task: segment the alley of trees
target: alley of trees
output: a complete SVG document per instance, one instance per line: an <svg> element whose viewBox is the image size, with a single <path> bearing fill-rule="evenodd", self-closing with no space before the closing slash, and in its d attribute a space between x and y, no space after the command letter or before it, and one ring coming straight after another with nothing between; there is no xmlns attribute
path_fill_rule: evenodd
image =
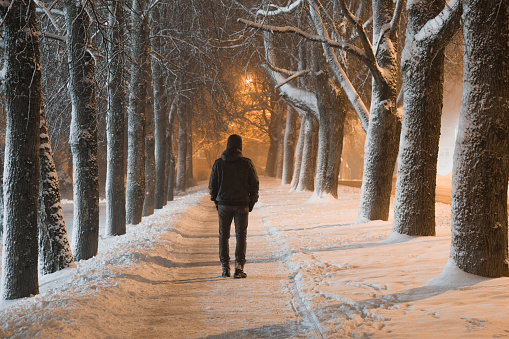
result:
<svg viewBox="0 0 509 339"><path fill-rule="evenodd" d="M0 134L3 185L0 190L3 237L2 270L2 298L13 299L38 294L38 274L52 273L97 255L99 236L99 196L105 193L107 210L106 236L120 236L126 232L126 223L135 225L207 175L214 158L218 157L230 132L238 132L246 141L245 155L264 158L255 162L265 176L276 177L292 191L313 191L316 198L336 197L341 162L348 158L361 164L362 182L358 221L388 220L393 175L397 173L393 232L414 236L435 236L435 189L445 77L463 86L459 124L455 147L452 188L451 259L463 271L487 277L509 276L507 194L509 163L509 4L503 0L202 0L0 0L2 84ZM60 200L65 192L72 192L74 211L72 240L68 238Z"/></svg>

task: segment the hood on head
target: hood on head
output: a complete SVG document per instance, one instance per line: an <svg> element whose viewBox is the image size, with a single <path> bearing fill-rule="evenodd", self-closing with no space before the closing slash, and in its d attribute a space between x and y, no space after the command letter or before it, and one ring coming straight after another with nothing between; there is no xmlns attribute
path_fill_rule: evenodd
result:
<svg viewBox="0 0 509 339"><path fill-rule="evenodd" d="M226 148L227 150L232 149L237 149L241 151L242 151L242 139L239 135L235 134L231 134L233 135L230 135L227 142L227 146Z"/></svg>

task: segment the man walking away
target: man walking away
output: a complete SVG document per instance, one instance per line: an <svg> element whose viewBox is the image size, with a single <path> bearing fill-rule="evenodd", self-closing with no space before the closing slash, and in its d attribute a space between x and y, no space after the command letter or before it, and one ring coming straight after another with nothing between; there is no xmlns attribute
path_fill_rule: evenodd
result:
<svg viewBox="0 0 509 339"><path fill-rule="evenodd" d="M209 185L211 200L215 202L219 217L219 255L222 267L222 277L230 277L229 239L232 220L235 222L236 242L234 278L246 278L244 271L247 236L248 216L254 205L258 201L259 181L255 168L251 160L242 156L242 140L239 135L233 134L228 137L227 147L220 158L216 160L212 168Z"/></svg>

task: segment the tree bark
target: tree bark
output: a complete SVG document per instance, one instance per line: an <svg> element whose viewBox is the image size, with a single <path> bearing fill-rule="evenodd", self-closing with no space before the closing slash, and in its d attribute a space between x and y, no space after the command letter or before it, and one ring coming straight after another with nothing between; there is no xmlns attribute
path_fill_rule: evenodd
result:
<svg viewBox="0 0 509 339"><path fill-rule="evenodd" d="M267 156L265 172L265 176L270 177L276 177L276 169L277 151L277 147L278 143L276 138L272 135L269 135L269 147Z"/></svg>
<svg viewBox="0 0 509 339"><path fill-rule="evenodd" d="M146 93L147 98L145 111L146 115L145 144L145 196L143 206L143 216L148 216L154 213L156 174L155 157L154 114L152 100L151 71L150 58L147 58L147 63L144 68L145 83L147 84Z"/></svg>
<svg viewBox="0 0 509 339"><path fill-rule="evenodd" d="M164 87L163 72L160 61L154 57L151 62L152 68L153 86L152 84L153 92L154 129L155 147L155 194L154 209L160 209L167 203L167 176L166 171L169 162L168 157L167 127L168 123L167 118L167 106L165 103ZM152 26L151 24L152 35L158 34L160 27L160 12L159 8L155 8L151 13L152 17ZM151 38L151 46L152 50L161 51L161 38Z"/></svg>
<svg viewBox="0 0 509 339"><path fill-rule="evenodd" d="M185 110L183 110L180 104L177 108L178 128L178 152L177 163L176 186L176 192L184 192L186 188L186 171L187 143L187 119Z"/></svg>
<svg viewBox="0 0 509 339"><path fill-rule="evenodd" d="M305 130L307 117L303 113L300 116L300 127L298 139L295 152L294 170L293 173L292 181L290 185L290 192L294 191L298 188L300 180L300 174L303 158L303 153L305 141Z"/></svg>
<svg viewBox="0 0 509 339"><path fill-rule="evenodd" d="M444 64L444 50L447 40L443 39L417 39L416 35L420 32L428 21L432 20L441 12L445 5L445 0L429 0L408 4L408 19L405 48L403 52L402 66L404 97L401 139L399 151L393 231L402 234L417 236L435 236L435 195L437 166L443 98ZM454 24L448 27L450 38L459 27L459 9Z"/></svg>
<svg viewBox="0 0 509 339"><path fill-rule="evenodd" d="M53 158L53 154L49 139L44 110L41 108L40 125L40 145L39 149L40 169L39 198L39 211L38 218L39 240L39 255L40 269L42 274L48 274L69 267L74 263L62 210L61 199L58 176Z"/></svg>
<svg viewBox="0 0 509 339"><path fill-rule="evenodd" d="M276 178L281 180L282 176L283 168L284 148L284 130L279 130L281 131L278 137L277 153L276 158Z"/></svg>
<svg viewBox="0 0 509 339"><path fill-rule="evenodd" d="M396 110L398 65L397 64L397 34L391 38L389 32L385 32L386 28L390 23L394 10L394 3L390 0L373 0L373 41L379 41L376 56L378 66L384 69L384 80L380 81L373 77L369 123L364 150L364 168L358 217L360 221L379 220L388 220L393 175L397 158L401 126L401 121Z"/></svg>
<svg viewBox="0 0 509 339"><path fill-rule="evenodd" d="M173 151L173 143L174 125L174 121L178 105L178 96L176 96L172 101L168 118L167 146L168 152L168 159L167 192L167 201L174 201L175 179L175 157Z"/></svg>
<svg viewBox="0 0 509 339"><path fill-rule="evenodd" d="M98 171L96 97L94 80L95 76L95 59L92 53L90 27L91 21L87 11L80 0L65 0L65 15L67 27L67 43L70 80L70 95L73 108L70 135L70 143L73 160L73 184L74 212L72 250L76 261L89 259L97 254L99 233L99 194Z"/></svg>
<svg viewBox="0 0 509 339"><path fill-rule="evenodd" d="M313 66L316 75L312 76L317 99L319 118L317 167L316 172L314 191L314 196L322 198L326 195L331 195L337 199L337 190L343 143L343 136L344 124L346 116L346 97L341 89L332 87L330 76L327 72L318 73L319 65L323 64L320 54L313 50Z"/></svg>
<svg viewBox="0 0 509 339"><path fill-rule="evenodd" d="M491 0L464 0L462 17L464 46L463 91L458 134L454 155L452 194L452 221L451 258L459 268L469 273L489 277L508 276L508 225L507 204L509 128L509 109L507 99L509 95L509 22L507 14L509 10L507 1Z"/></svg>
<svg viewBox="0 0 509 339"><path fill-rule="evenodd" d="M147 108L146 93L147 86L146 79L144 75L144 68L147 66L149 42L148 35L148 16L143 13L145 2L143 1L133 0L131 15L131 21L133 25L132 44L132 50L131 57L133 62L129 87L128 130L128 146L126 204L126 222L134 225L141 222L142 217L145 193L145 109Z"/></svg>
<svg viewBox="0 0 509 339"><path fill-rule="evenodd" d="M113 0L109 4L110 11L109 18L108 42L107 42L109 66L108 73L108 107L106 119L107 139L107 166L106 189L106 235L110 236L117 235L122 235L126 233L126 212L125 157L124 151L125 135L125 111L124 107L125 103L124 76L124 60L123 55L124 51L123 32L124 18L123 1Z"/></svg>
<svg viewBox="0 0 509 339"><path fill-rule="evenodd" d="M0 155L0 236L2 236L3 235L4 227L3 228L4 222L4 190L3 186L4 166L4 155L3 151Z"/></svg>
<svg viewBox="0 0 509 339"><path fill-rule="evenodd" d="M4 180L5 199L4 204L4 232L2 260L2 298L7 299L15 299L38 294L37 210L38 206L39 174L39 155L40 113L42 105L41 72L37 23L34 2L27 0L10 2L10 8L1 7L3 21L5 50L5 66L6 130L6 138Z"/></svg>
<svg viewBox="0 0 509 339"><path fill-rule="evenodd" d="M269 149L266 163L265 176L273 177L277 178L278 168L278 153L279 145L283 138L282 131L283 130L282 126L284 122L284 114L282 110L283 107L279 104L274 104L271 111L270 120L268 131L270 143L269 144Z"/></svg>
<svg viewBox="0 0 509 339"><path fill-rule="evenodd" d="M308 117L306 119L306 124L304 132L304 143L302 155L302 159L299 178L299 183L296 191L314 191L314 179L316 170L316 166L318 142L318 124L315 119Z"/></svg>
<svg viewBox="0 0 509 339"><path fill-rule="evenodd" d="M294 165L294 158L296 135L296 124L297 114L292 106L288 104L287 109L286 124L284 138L284 144L282 176L282 180L281 184L286 185L290 184L292 180L293 169Z"/></svg>
<svg viewBox="0 0 509 339"><path fill-rule="evenodd" d="M194 185L193 168L193 162L192 158L193 154L192 139L192 115L189 110L186 114L187 141L186 154L186 189Z"/></svg>

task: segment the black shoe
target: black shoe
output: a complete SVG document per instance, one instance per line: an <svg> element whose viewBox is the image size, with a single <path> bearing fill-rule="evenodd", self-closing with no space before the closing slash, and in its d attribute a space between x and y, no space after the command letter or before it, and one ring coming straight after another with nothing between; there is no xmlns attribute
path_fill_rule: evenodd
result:
<svg viewBox="0 0 509 339"><path fill-rule="evenodd" d="M224 278L231 277L230 269L228 268L224 268L223 266L222 277Z"/></svg>
<svg viewBox="0 0 509 339"><path fill-rule="evenodd" d="M247 276L247 274L241 269L236 269L234 274L234 278L239 279L246 278Z"/></svg>

